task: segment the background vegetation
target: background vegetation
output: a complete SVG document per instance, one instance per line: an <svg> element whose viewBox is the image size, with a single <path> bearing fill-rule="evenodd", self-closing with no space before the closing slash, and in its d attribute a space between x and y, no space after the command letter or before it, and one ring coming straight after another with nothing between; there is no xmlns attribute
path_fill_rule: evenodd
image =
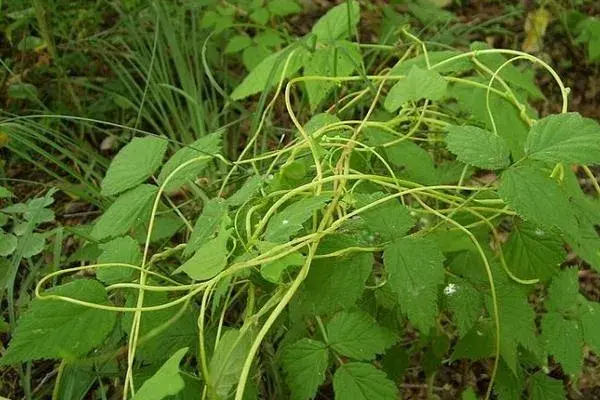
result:
<svg viewBox="0 0 600 400"><path fill-rule="evenodd" d="M193 399L311 399L477 398L600 399L600 278L598 186L600 97L600 4L596 1L464 1L424 0L352 2L278 0L102 1L0 1L0 293L2 297L0 395L10 399Z"/></svg>

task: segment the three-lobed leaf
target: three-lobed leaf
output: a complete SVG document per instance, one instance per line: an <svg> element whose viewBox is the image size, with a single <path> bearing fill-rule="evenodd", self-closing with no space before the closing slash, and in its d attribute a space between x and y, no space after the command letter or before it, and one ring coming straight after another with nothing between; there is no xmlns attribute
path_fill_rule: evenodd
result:
<svg viewBox="0 0 600 400"><path fill-rule="evenodd" d="M113 159L101 184L101 194L105 196L112 196L123 192L143 182L147 179L159 168L167 148L167 140L159 137L150 136L141 138L135 138L129 143L121 149Z"/></svg>

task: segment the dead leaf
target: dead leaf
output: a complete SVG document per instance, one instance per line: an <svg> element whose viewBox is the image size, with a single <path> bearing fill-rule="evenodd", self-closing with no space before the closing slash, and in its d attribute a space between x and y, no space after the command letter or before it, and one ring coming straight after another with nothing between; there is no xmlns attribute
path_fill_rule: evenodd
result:
<svg viewBox="0 0 600 400"><path fill-rule="evenodd" d="M551 21L551 14L545 8L541 8L534 11L529 12L526 19L524 28L526 36L522 46L523 51L531 53L539 52L541 50L543 43L543 38L548 26Z"/></svg>

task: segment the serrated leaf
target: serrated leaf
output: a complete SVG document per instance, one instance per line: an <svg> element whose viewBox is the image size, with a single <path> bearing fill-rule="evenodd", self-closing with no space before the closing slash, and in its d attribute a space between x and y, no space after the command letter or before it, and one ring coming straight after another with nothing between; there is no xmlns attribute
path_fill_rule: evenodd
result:
<svg viewBox="0 0 600 400"><path fill-rule="evenodd" d="M566 193L555 181L542 171L530 166L524 166L507 170L502 174L500 187L498 191L499 196L512 208L524 218L545 229L557 227L564 232L572 232L577 225L572 206Z"/></svg>
<svg viewBox="0 0 600 400"><path fill-rule="evenodd" d="M329 352L327 346L322 342L306 338L304 338L283 349L281 357L281 364L286 373L286 381L291 391L291 400L304 400L314 398L318 388L325 381L325 372L328 366Z"/></svg>
<svg viewBox="0 0 600 400"><path fill-rule="evenodd" d="M221 132L216 132L206 136L179 150L166 162L162 168L158 177L159 184L163 184L168 176L184 163L196 158L217 155L221 150L221 143L222 137ZM165 191L170 192L178 189L187 182L196 178L201 174L210 162L211 158L207 158L194 162L179 170L169 181L165 187Z"/></svg>
<svg viewBox="0 0 600 400"><path fill-rule="evenodd" d="M249 96L266 90L277 83L280 80L286 60L289 55L291 50L288 48L272 54L266 58L250 72L240 84L235 89L231 94L232 100L240 100ZM305 54L305 50L301 49L295 49L287 69L285 71L285 77L289 77L298 71L304 63Z"/></svg>
<svg viewBox="0 0 600 400"><path fill-rule="evenodd" d="M104 196L112 196L123 192L143 182L148 178L159 168L167 148L167 140L163 138L150 136L142 138L135 138L129 143L121 149L113 159L101 184L101 194Z"/></svg>
<svg viewBox="0 0 600 400"><path fill-rule="evenodd" d="M245 359L252 343L249 333L243 334L238 329L228 329L221 337L216 347L209 364L209 372L211 379L211 387L208 392L213 392L220 398L226 398L235 384L237 384Z"/></svg>
<svg viewBox="0 0 600 400"><path fill-rule="evenodd" d="M407 237L397 240L384 249L384 264L392 290L396 293L402 312L406 315L413 325L421 331L426 332L435 325L435 319L438 313L437 296L438 286L444 283L444 270L443 265L444 257L434 242L427 239Z"/></svg>
<svg viewBox="0 0 600 400"><path fill-rule="evenodd" d="M265 232L265 239L270 242L277 243L287 242L291 236L295 234L302 229L303 223L309 219L315 211L322 209L325 203L329 200L330 196L326 195L311 197L302 199L295 202L285 208L271 218L268 223Z"/></svg>
<svg viewBox="0 0 600 400"><path fill-rule="evenodd" d="M323 76L327 77L346 76L351 74L357 67L361 65L361 55L360 50L357 44L344 41L340 41L334 45L318 49L314 53L309 63L304 67L304 76ZM306 80L305 84L311 110L315 110L319 104L323 101L334 87L336 83L320 80Z"/></svg>
<svg viewBox="0 0 600 400"><path fill-rule="evenodd" d="M589 164L600 163L600 125L594 120L582 117L579 113L572 112L562 114L550 115L540 120L533 125L530 131L525 144L525 150L528 156L534 159L553 163L562 162L568 164Z"/></svg>
<svg viewBox="0 0 600 400"><path fill-rule="evenodd" d="M96 222L90 234L95 239L100 240L111 237L121 236L134 226L142 221L141 217L147 215L150 210L151 204L158 190L157 186L149 185L140 185L135 188L121 195L115 201Z"/></svg>
<svg viewBox="0 0 600 400"><path fill-rule="evenodd" d="M532 352L535 356L540 356L541 350L536 334L535 319L535 313L532 307L528 302L527 293L524 287L511 281L504 282L496 282L496 293L497 297L500 327L500 338L501 354L508 366L514 373L517 369L517 346L520 345ZM489 314L493 315L493 309L490 295L486 299L486 304Z"/></svg>
<svg viewBox="0 0 600 400"><path fill-rule="evenodd" d="M98 264L111 263L123 263L137 265L140 263L142 255L137 242L129 236L117 238L98 246L102 252L98 259ZM103 267L96 269L96 274L97 278L107 284L112 284L120 282L126 282L131 280L135 276L136 270L125 267Z"/></svg>
<svg viewBox="0 0 600 400"><path fill-rule="evenodd" d="M384 240L389 241L403 236L414 226L415 222L409 211L406 207L399 203L398 199L394 198L360 213L360 217L364 220L369 230L378 235ZM355 208L363 207L386 196L382 193L378 192L371 194L356 194L357 205Z"/></svg>
<svg viewBox="0 0 600 400"><path fill-rule="evenodd" d="M440 74L432 70L422 69L415 65L411 69L406 77L395 84L390 90L385 100L384 105L385 109L389 112L394 112L404 104L409 101L416 101L424 98L435 101L439 100L446 94L447 82Z"/></svg>
<svg viewBox="0 0 600 400"><path fill-rule="evenodd" d="M246 34L240 34L232 37L225 48L224 53L229 54L238 52L250 46L253 42L251 38Z"/></svg>
<svg viewBox="0 0 600 400"><path fill-rule="evenodd" d="M359 4L356 0L351 0L332 8L313 25L312 32L317 38L318 42L332 42L341 39L347 38L353 33L360 18L360 9Z"/></svg>
<svg viewBox="0 0 600 400"><path fill-rule="evenodd" d="M480 292L466 280L458 278L450 278L443 292L445 300L454 317L454 321L458 329L460 338L465 336L475 324L481 315L483 308L483 298Z"/></svg>
<svg viewBox="0 0 600 400"><path fill-rule="evenodd" d="M337 369L334 378L333 383L336 400L396 400L399 396L398 388L386 375L383 371L379 370L370 364L355 362L351 362L342 365Z"/></svg>
<svg viewBox="0 0 600 400"><path fill-rule="evenodd" d="M383 353L385 349L392 345L397 339L392 332L379 326L375 320L368 313L361 311L342 311L335 315L329 322L326 327L328 336L328 343L334 350L343 355L358 360L366 361L372 359L378 354Z"/></svg>
<svg viewBox="0 0 600 400"><path fill-rule="evenodd" d="M138 391L135 394L132 400L161 400L169 396L174 396L184 389L185 383L179 372L179 365L189 348L182 348L170 357L151 378L145 381Z"/></svg>
<svg viewBox="0 0 600 400"><path fill-rule="evenodd" d="M510 163L510 152L508 147L503 138L488 131L474 126L449 126L446 141L449 151L456 155L457 159L465 163L479 168L493 170L501 169L507 167Z"/></svg>
<svg viewBox="0 0 600 400"><path fill-rule="evenodd" d="M227 244L229 240L232 230L228 230L222 227L218 235L214 238L207 241L201 245L191 258L173 272L173 274L184 272L192 279L196 281L207 280L213 277L223 270L227 264L228 254Z"/></svg>
<svg viewBox="0 0 600 400"><path fill-rule="evenodd" d="M219 198L216 197L209 200L204 206L203 212L196 222L189 240L183 252L183 256L186 257L192 254L202 246L204 242L211 238L214 234L218 232L219 227L227 217L227 203Z"/></svg>
<svg viewBox="0 0 600 400"><path fill-rule="evenodd" d="M581 323L583 330L584 342L591 347L596 354L600 353L600 303L589 301L583 299L583 303L581 306Z"/></svg>
<svg viewBox="0 0 600 400"><path fill-rule="evenodd" d="M494 386L494 390L499 400L513 400L522 398L522 394L524 387L525 380L523 374L522 368L519 367L516 374L501 360L499 364Z"/></svg>
<svg viewBox="0 0 600 400"><path fill-rule="evenodd" d="M573 376L578 376L581 371L583 363L583 339L581 330L578 321L565 319L563 316L555 312L548 312L542 319L542 338L546 351L553 356L559 362L566 373Z"/></svg>
<svg viewBox="0 0 600 400"><path fill-rule="evenodd" d="M19 320L7 351L0 360L0 365L8 365L28 361L42 359L61 359L72 360L82 357L91 350L101 344L112 329L116 320L116 313L53 299L34 299L26 313ZM81 279L47 290L46 294L60 295L94 303L106 305L110 304L103 286L96 281Z"/></svg>
<svg viewBox="0 0 600 400"><path fill-rule="evenodd" d="M504 250L504 255L507 265L514 275L522 279L539 279L543 281L548 279L555 275L559 269L559 265L565 260L566 254L561 238L551 230L545 230L537 227L531 223L523 222L515 225Z"/></svg>
<svg viewBox="0 0 600 400"><path fill-rule="evenodd" d="M529 390L530 396L530 400L562 400L566 399L566 395L562 381L551 378L542 372L538 372L531 378Z"/></svg>
<svg viewBox="0 0 600 400"><path fill-rule="evenodd" d="M272 53L271 51L262 45L257 44L253 44L243 50L242 55L242 61L245 67L248 71L252 71L255 68Z"/></svg>
<svg viewBox="0 0 600 400"><path fill-rule="evenodd" d="M360 297L364 290L365 282L373 269L373 258L371 254L356 253L349 256L321 259L314 260L307 277L299 291L290 305L292 314L298 317L312 313L317 314L324 314L343 309L351 308Z"/></svg>

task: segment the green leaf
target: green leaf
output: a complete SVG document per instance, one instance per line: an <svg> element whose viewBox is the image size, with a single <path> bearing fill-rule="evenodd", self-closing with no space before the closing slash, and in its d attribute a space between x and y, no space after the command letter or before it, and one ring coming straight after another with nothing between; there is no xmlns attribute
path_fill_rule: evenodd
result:
<svg viewBox="0 0 600 400"><path fill-rule="evenodd" d="M269 11L265 8L259 8L252 12L249 16L250 20L260 25L266 25L269 20L270 16Z"/></svg>
<svg viewBox="0 0 600 400"><path fill-rule="evenodd" d="M0 365L8 365L28 361L42 359L60 359L73 360L81 357L102 343L115 324L116 313L54 299L36 299L31 302L30 307L19 320L11 340L7 351L0 360ZM96 281L84 279L80 279L48 290L44 294L62 296L103 305L110 305L103 286Z"/></svg>
<svg viewBox="0 0 600 400"><path fill-rule="evenodd" d="M290 267L301 266L305 263L305 258L297 251L286 255L274 261L266 263L261 265L260 270L261 276L266 280L272 283L280 283L282 280L282 273ZM276 246L275 244L266 242L259 242L257 245L261 252L264 253Z"/></svg>
<svg viewBox="0 0 600 400"><path fill-rule="evenodd" d="M571 317L577 313L575 309L579 299L579 288L578 273L577 269L573 268L571 269L565 269L555 276L548 288L548 292L547 299L544 304L548 310L557 312L567 317Z"/></svg>
<svg viewBox="0 0 600 400"><path fill-rule="evenodd" d="M10 255L14 252L17 247L18 240L16 236L12 234L8 233L0 233L0 257L6 257Z"/></svg>
<svg viewBox="0 0 600 400"><path fill-rule="evenodd" d="M190 306L183 304L174 307L142 313L139 334L140 339L145 337L152 338L144 340L138 345L137 358L152 363L159 363L170 357L179 349L183 347L189 347L194 353L198 337L197 322L197 317ZM144 294L144 307L161 305L173 300L164 292L148 292ZM123 331L129 332L133 319L133 313L125 313L122 320ZM137 294L133 292L127 292L126 307L135 307L137 302Z"/></svg>
<svg viewBox="0 0 600 400"><path fill-rule="evenodd" d="M104 196L113 196L133 187L143 182L148 178L159 168L167 148L167 143L166 139L152 136L141 138L135 138L129 143L121 149L113 159L101 184L101 194Z"/></svg>
<svg viewBox="0 0 600 400"><path fill-rule="evenodd" d="M560 264L565 260L566 254L561 238L551 230L546 230L539 228L532 224L527 222L515 224L504 250L504 257L509 268L515 275L521 279L534 279L547 280L553 276L558 272Z"/></svg>
<svg viewBox="0 0 600 400"><path fill-rule="evenodd" d="M558 228L565 232L571 232L577 225L572 206L565 191L555 181L542 171L529 166L523 166L507 170L502 174L500 187L498 191L499 196L512 208L523 217L544 229Z"/></svg>
<svg viewBox="0 0 600 400"><path fill-rule="evenodd" d="M303 66L305 55L305 50L298 48L294 50L287 48L271 55L265 59L250 72L231 94L232 100L240 100L249 96L266 90L277 83L280 80L287 57L291 55L290 51L294 51L287 69L285 71L285 77L289 77L298 71Z"/></svg>
<svg viewBox="0 0 600 400"><path fill-rule="evenodd" d="M415 222L409 211L406 207L399 203L398 199L394 198L387 201L360 213L360 217L364 220L369 230L378 235L384 240L389 241L404 236L414 226ZM378 192L371 194L355 194L358 203L356 208L362 207L370 204L379 199L385 197L384 193Z"/></svg>
<svg viewBox="0 0 600 400"><path fill-rule="evenodd" d="M432 70L422 69L417 66L413 66L406 77L395 84L390 90L385 100L384 105L385 109L389 112L394 112L408 101L416 101L424 98L435 101L442 99L446 93L447 85L447 81L438 73Z"/></svg>
<svg viewBox="0 0 600 400"><path fill-rule="evenodd" d="M391 288L396 294L402 311L416 328L425 333L435 325L435 319L438 314L437 296L438 286L444 282L444 270L443 265L444 257L435 244L428 239L407 237L396 241L384 249L384 263Z"/></svg>
<svg viewBox="0 0 600 400"><path fill-rule="evenodd" d="M316 76L333 77L350 75L357 67L361 65L361 55L360 50L357 44L344 41L338 42L334 45L318 49L314 53L309 63L304 68L304 77ZM305 83L311 111L314 111L317 107L327 96L334 87L335 83L322 80L307 80Z"/></svg>
<svg viewBox="0 0 600 400"><path fill-rule="evenodd" d="M20 100L29 100L33 101L38 100L38 91L37 87L29 83L16 82L9 85L7 90L7 94L9 98Z"/></svg>
<svg viewBox="0 0 600 400"><path fill-rule="evenodd" d="M528 156L534 159L554 163L562 162L568 164L587 164L600 163L600 125L594 120L582 117L579 113L572 112L563 114L550 115L536 122L532 127L525 143L525 150Z"/></svg>
<svg viewBox="0 0 600 400"><path fill-rule="evenodd" d="M285 16L302 12L302 8L296 1L290 0L273 0L268 3L267 7L271 14L278 16Z"/></svg>
<svg viewBox="0 0 600 400"><path fill-rule="evenodd" d="M461 337L465 336L472 328L482 314L483 306L483 299L481 293L472 285L466 280L459 278L450 278L443 292L445 300L454 317L454 321Z"/></svg>
<svg viewBox="0 0 600 400"><path fill-rule="evenodd" d="M258 44L254 44L243 50L242 57L242 61L247 70L251 71L259 65L265 59L273 53L264 46Z"/></svg>
<svg viewBox="0 0 600 400"><path fill-rule="evenodd" d="M39 233L32 233L25 236L20 239L22 250L22 256L25 258L29 258L39 254L43 251L45 243L45 234Z"/></svg>
<svg viewBox="0 0 600 400"><path fill-rule="evenodd" d="M183 253L183 256L186 257L194 253L198 249L219 230L219 226L224 222L227 217L227 203L219 198L216 197L209 200L204 206L203 212L196 222L189 240Z"/></svg>
<svg viewBox="0 0 600 400"><path fill-rule="evenodd" d="M591 347L596 354L600 353L600 303L584 300L581 306L581 322L583 330L584 342Z"/></svg>
<svg viewBox="0 0 600 400"><path fill-rule="evenodd" d="M496 293L497 297L500 326L501 348L501 354L507 364L512 371L516 373L517 367L517 354L518 344L532 352L535 356L540 356L541 350L536 334L535 319L535 313L531 305L528 303L527 292L523 286L511 281L496 282ZM493 309L490 295L486 299L486 304L489 314L493 315ZM493 335L495 337L495 331Z"/></svg>
<svg viewBox="0 0 600 400"><path fill-rule="evenodd" d="M312 313L317 314L324 314L352 307L364 291L365 282L373 269L373 259L372 254L356 253L348 256L314 260L307 277L290 306L292 314L298 317Z"/></svg>
<svg viewBox="0 0 600 400"><path fill-rule="evenodd" d="M217 345L210 361L208 370L211 380L211 386L208 393L214 392L220 398L226 398L232 389L237 383L246 357L250 349L252 341L249 333L243 334L238 329L228 329L221 337Z"/></svg>
<svg viewBox="0 0 600 400"><path fill-rule="evenodd" d="M475 393L472 388L467 388L466 390L462 392L461 397L462 400L477 400L477 397Z"/></svg>
<svg viewBox="0 0 600 400"><path fill-rule="evenodd" d="M143 184L121 195L104 213L96 222L90 234L91 237L100 240L111 237L121 236L134 226L142 222L143 218L147 216L150 210L152 201L157 193L158 189L156 186Z"/></svg>
<svg viewBox="0 0 600 400"><path fill-rule="evenodd" d="M495 328L492 321L484 320L485 321L480 321L463 337L459 340L454 349L452 356L452 360L465 359L478 360L488 358L494 355L495 351Z"/></svg>
<svg viewBox="0 0 600 400"><path fill-rule="evenodd" d="M342 311L337 314L331 319L327 325L328 343L334 350L343 355L357 360L361 360L365 361L373 359L377 354L381 354L397 340L396 336L390 331L377 325L377 322L368 313L361 311Z"/></svg>
<svg viewBox="0 0 600 400"><path fill-rule="evenodd" d="M265 239L270 242L277 243L287 242L291 236L295 234L303 228L303 223L309 219L315 211L322 209L326 202L329 200L330 196L326 195L314 196L316 197L303 198L288 206L270 219L265 230Z"/></svg>
<svg viewBox="0 0 600 400"><path fill-rule="evenodd" d="M385 153L389 161L393 165L403 169L396 175L424 185L434 184L438 183L438 174L431 156L424 148L409 140L405 140L385 148Z"/></svg>
<svg viewBox="0 0 600 400"><path fill-rule="evenodd" d="M111 263L121 263L137 265L141 262L142 255L137 242L129 236L114 239L104 244L98 245L102 252L98 259L98 264ZM137 271L131 268L123 267L104 267L96 269L96 274L97 278L107 284L111 284L130 281L135 275Z"/></svg>
<svg viewBox="0 0 600 400"><path fill-rule="evenodd" d="M562 400L566 399L566 395L562 381L555 379L549 377L542 372L538 372L531 378L529 390L530 396L530 400Z"/></svg>
<svg viewBox="0 0 600 400"><path fill-rule="evenodd" d="M248 35L244 33L245 34L236 35L231 38L225 48L224 53L227 54L236 53L248 47L253 44L252 40Z"/></svg>
<svg viewBox="0 0 600 400"><path fill-rule="evenodd" d="M135 394L132 400L161 400L169 396L174 396L184 389L185 383L179 372L179 365L189 348L182 348L170 357L151 378L145 381L138 391Z"/></svg>
<svg viewBox="0 0 600 400"><path fill-rule="evenodd" d="M566 373L573 376L578 376L581 371L583 363L583 339L581 330L578 321L565 319L563 316L556 312L548 312L542 319L542 340L546 349L549 354L553 355L557 362L559 362Z"/></svg>
<svg viewBox="0 0 600 400"><path fill-rule="evenodd" d="M390 73L391 76L398 75L407 75L414 65L423 69L427 69L427 63L424 53L417 56L406 60L405 60L393 67ZM441 74L461 73L473 69L472 63L464 57L461 57L432 69ZM432 67L441 62L461 54L461 52L449 50L445 50L441 51L428 51L427 58Z"/></svg>
<svg viewBox="0 0 600 400"><path fill-rule="evenodd" d="M457 159L465 163L479 168L493 170L501 169L507 167L510 163L510 152L508 147L503 138L483 129L473 126L449 126L446 140L449 151L456 155Z"/></svg>
<svg viewBox="0 0 600 400"><path fill-rule="evenodd" d="M169 181L165 187L165 191L170 192L177 190L187 182L196 178L200 175L211 161L212 157L221 151L221 143L222 137L221 132L216 132L206 136L179 150L166 162L162 168L158 177L159 184L163 184L168 176L183 164L196 158L203 157L207 157L192 163L179 170Z"/></svg>
<svg viewBox="0 0 600 400"><path fill-rule="evenodd" d="M524 387L525 380L523 374L522 368L519 367L516 374L501 360L499 364L495 382L494 383L494 392L496 393L498 400L514 400L523 398L522 394Z"/></svg>
<svg viewBox="0 0 600 400"><path fill-rule="evenodd" d="M334 378L333 383L336 400L395 400L399 398L398 388L386 375L383 371L379 370L370 364L355 362L351 362L342 365L337 369Z"/></svg>
<svg viewBox="0 0 600 400"><path fill-rule="evenodd" d="M196 281L207 280L213 277L223 270L227 264L228 252L227 246L232 230L228 230L222 227L219 233L216 237L205 242L194 254L191 258L173 272L173 274L184 272L191 278Z"/></svg>
<svg viewBox="0 0 600 400"><path fill-rule="evenodd" d="M14 196L12 192L8 189L6 187L0 186L0 199L6 198L10 198Z"/></svg>
<svg viewBox="0 0 600 400"><path fill-rule="evenodd" d="M341 39L347 38L353 33L360 18L360 9L359 4L356 0L351 0L332 8L313 25L312 32L317 38L317 41L329 43Z"/></svg>
<svg viewBox="0 0 600 400"><path fill-rule="evenodd" d="M497 94L491 92L490 97L490 106L498 134L507 142L514 160L520 159L524 154L524 145L530 127L521 119L521 111L515 107L513 103ZM475 87L469 84L456 83L449 86L449 96L457 99L460 110L472 116L475 120L484 124L487 130L493 129L486 105L486 89L489 79L482 80L477 78L471 78L472 81L483 84L484 88Z"/></svg>
<svg viewBox="0 0 600 400"><path fill-rule="evenodd" d="M322 342L306 338L304 338L286 347L283 351L281 357L281 364L286 374L286 381L291 391L291 400L302 400L314 398L319 386L325 381L325 374L328 364L329 354L327 346Z"/></svg>
<svg viewBox="0 0 600 400"><path fill-rule="evenodd" d="M231 207L239 206L243 204L254 196L258 191L261 187L263 183L263 177L255 175L247 179L240 189L228 198L226 200L226 204Z"/></svg>

